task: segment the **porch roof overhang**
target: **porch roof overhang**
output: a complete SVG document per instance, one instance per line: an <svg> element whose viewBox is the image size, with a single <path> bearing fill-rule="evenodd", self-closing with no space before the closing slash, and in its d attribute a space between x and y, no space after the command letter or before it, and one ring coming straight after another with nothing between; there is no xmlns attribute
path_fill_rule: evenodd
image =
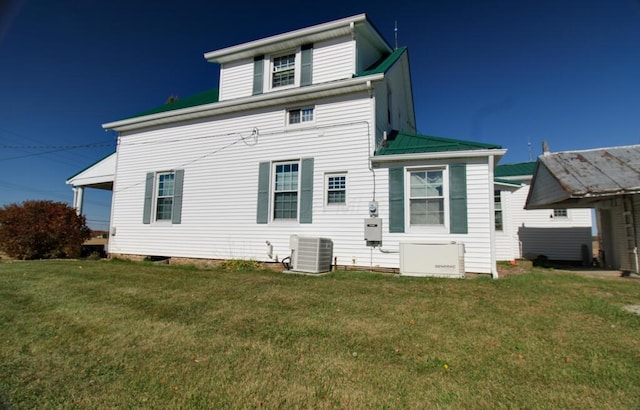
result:
<svg viewBox="0 0 640 410"><path fill-rule="evenodd" d="M393 130L370 158L373 167L390 166L398 163L417 162L444 159L467 158L496 157L496 161L506 153L506 149L502 149L499 145L481 143L433 136L400 132Z"/></svg>
<svg viewBox="0 0 640 410"><path fill-rule="evenodd" d="M634 195L640 193L640 145L627 146L568 152L548 153L538 158L531 185L530 191L524 209L583 208L592 208L599 202L626 195Z"/></svg>
<svg viewBox="0 0 640 410"><path fill-rule="evenodd" d="M114 152L67 179L66 183L74 187L84 187L112 191L115 178L116 162L116 153Z"/></svg>

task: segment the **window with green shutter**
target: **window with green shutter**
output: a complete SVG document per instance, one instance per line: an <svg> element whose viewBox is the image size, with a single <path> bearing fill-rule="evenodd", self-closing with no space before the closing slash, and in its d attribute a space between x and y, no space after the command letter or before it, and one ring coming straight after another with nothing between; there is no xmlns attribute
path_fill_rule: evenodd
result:
<svg viewBox="0 0 640 410"><path fill-rule="evenodd" d="M182 217L182 205L184 174L184 170L177 170L175 171L159 172L155 173L151 172L146 174L144 202L143 209L143 223L148 224L155 222L169 222L175 224L180 224Z"/></svg>

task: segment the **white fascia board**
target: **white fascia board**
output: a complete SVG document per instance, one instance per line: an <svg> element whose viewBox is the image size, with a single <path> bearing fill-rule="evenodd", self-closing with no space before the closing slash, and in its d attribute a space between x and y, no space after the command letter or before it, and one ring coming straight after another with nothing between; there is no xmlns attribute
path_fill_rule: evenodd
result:
<svg viewBox="0 0 640 410"><path fill-rule="evenodd" d="M304 42L313 42L343 36L351 33L355 24L367 21L365 13L350 17L289 32L218 50L205 53L204 57L207 61L215 63L222 63L250 57L296 46Z"/></svg>
<svg viewBox="0 0 640 410"><path fill-rule="evenodd" d="M265 107L281 104L290 104L290 103L351 93L370 89L372 82L384 79L384 74L376 74L370 76L352 78L347 80L327 83L267 93L225 101L174 110L107 123L102 125L105 130L125 131L181 121Z"/></svg>
<svg viewBox="0 0 640 410"><path fill-rule="evenodd" d="M484 150L452 151L422 153L402 154L392 155L370 156L370 160L373 164L392 163L412 161L444 159L457 158L472 158L487 157L491 156L496 157L501 157L506 154L507 150L505 149L488 149Z"/></svg>

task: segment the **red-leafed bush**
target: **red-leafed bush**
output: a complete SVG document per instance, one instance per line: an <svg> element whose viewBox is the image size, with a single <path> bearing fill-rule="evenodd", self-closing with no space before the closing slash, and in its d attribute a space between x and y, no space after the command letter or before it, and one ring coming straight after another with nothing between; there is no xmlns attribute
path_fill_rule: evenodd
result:
<svg viewBox="0 0 640 410"><path fill-rule="evenodd" d="M74 209L65 203L45 200L30 200L19 204L10 204L0 208L0 249L12 257L22 259L40 259L70 257L79 257L83 242L90 237L90 231L86 224L86 217L77 215Z"/></svg>

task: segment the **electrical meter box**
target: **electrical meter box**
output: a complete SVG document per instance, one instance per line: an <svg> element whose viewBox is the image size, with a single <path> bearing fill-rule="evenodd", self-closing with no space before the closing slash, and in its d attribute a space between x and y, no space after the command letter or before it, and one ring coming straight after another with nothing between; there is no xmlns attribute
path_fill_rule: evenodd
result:
<svg viewBox="0 0 640 410"><path fill-rule="evenodd" d="M382 242L382 220L379 218L366 218L364 226L364 237L365 241L370 242Z"/></svg>

